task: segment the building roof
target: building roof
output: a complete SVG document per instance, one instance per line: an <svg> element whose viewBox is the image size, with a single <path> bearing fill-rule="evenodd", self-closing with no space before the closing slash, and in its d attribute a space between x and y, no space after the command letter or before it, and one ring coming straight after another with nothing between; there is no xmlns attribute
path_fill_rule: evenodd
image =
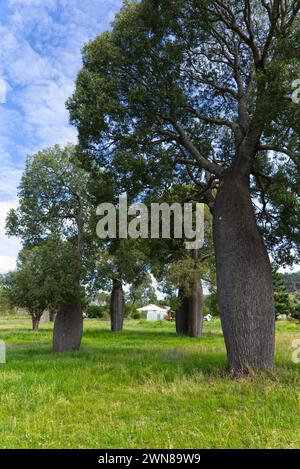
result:
<svg viewBox="0 0 300 469"><path fill-rule="evenodd" d="M169 308L167 307L161 307L154 304L149 304L149 305L139 308L138 309L137 307L138 311L161 311L159 312L164 311L166 312Z"/></svg>

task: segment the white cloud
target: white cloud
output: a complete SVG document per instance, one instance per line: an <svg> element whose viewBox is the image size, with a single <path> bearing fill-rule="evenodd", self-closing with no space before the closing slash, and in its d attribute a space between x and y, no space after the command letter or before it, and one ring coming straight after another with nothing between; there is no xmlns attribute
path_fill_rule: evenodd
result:
<svg viewBox="0 0 300 469"><path fill-rule="evenodd" d="M3 46L0 50L0 79L5 80L7 93L5 104L0 104L0 271L4 272L14 267L17 254L21 243L16 239L6 237L4 227L6 214L9 208L16 206L17 190L26 156L40 149L58 143L62 145L71 142L76 142L76 129L69 126L65 101L72 94L77 71L81 68L81 49L83 44L107 28L115 13L122 4L120 0L44 0L8 0L5 5L0 3L0 38Z"/></svg>
<svg viewBox="0 0 300 469"><path fill-rule="evenodd" d="M15 237L8 238L5 234L5 222L8 211L12 208L17 208L17 200L13 201L6 202L0 202L0 273L4 273L15 268L17 256L19 251L21 247L20 241Z"/></svg>
<svg viewBox="0 0 300 469"><path fill-rule="evenodd" d="M7 273L10 271L11 271L15 270L16 266L16 259L15 257L5 256L0 255L0 273L3 274Z"/></svg>

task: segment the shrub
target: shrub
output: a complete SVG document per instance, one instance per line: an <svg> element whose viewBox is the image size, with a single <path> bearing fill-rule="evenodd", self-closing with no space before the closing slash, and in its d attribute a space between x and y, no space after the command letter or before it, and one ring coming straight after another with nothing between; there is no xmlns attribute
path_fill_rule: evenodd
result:
<svg viewBox="0 0 300 469"><path fill-rule="evenodd" d="M138 311L136 311L131 314L132 319L140 319L141 317L141 313Z"/></svg>
<svg viewBox="0 0 300 469"><path fill-rule="evenodd" d="M140 319L141 315L140 313L134 305L130 303L126 303L125 306L125 317L130 317L134 319Z"/></svg>
<svg viewBox="0 0 300 469"><path fill-rule="evenodd" d="M210 314L213 316L219 316L219 310L217 300L217 296L216 292L212 292L207 295L204 296L204 315Z"/></svg>
<svg viewBox="0 0 300 469"><path fill-rule="evenodd" d="M106 307L104 306L94 305L90 304L92 305L88 305L85 312L86 312L88 318L102 318L104 317L106 312Z"/></svg>
<svg viewBox="0 0 300 469"><path fill-rule="evenodd" d="M292 313L292 317L300 322L300 302L299 302L294 305Z"/></svg>

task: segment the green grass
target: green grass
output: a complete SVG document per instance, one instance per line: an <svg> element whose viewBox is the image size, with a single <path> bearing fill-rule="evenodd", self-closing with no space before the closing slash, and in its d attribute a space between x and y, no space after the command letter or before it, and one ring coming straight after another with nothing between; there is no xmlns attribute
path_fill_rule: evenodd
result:
<svg viewBox="0 0 300 469"><path fill-rule="evenodd" d="M173 324L141 324L137 321L126 321L124 333L110 333L107 321L86 320L81 352L56 355L51 354L51 325L42 325L39 334L31 332L29 319L0 317L0 339L7 342L7 364L0 364L0 448L7 448L262 448L296 448L300 446L300 366L291 362L292 340L300 337L300 325L282 321L277 324L277 340L276 367L273 374L253 377L238 382L230 379L225 373L226 359L224 344L219 322L205 323L203 338L197 339L176 337Z"/></svg>

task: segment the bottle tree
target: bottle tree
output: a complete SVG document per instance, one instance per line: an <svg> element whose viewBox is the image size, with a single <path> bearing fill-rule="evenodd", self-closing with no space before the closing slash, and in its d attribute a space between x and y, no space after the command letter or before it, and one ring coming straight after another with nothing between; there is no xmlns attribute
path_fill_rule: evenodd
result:
<svg viewBox="0 0 300 469"><path fill-rule="evenodd" d="M204 306L202 280L208 280L214 270L213 264L214 256L212 243L211 216L209 210L205 208L203 221L204 225L204 245L196 249L186 249L186 238L178 239L174 238L175 220L171 220L172 231L170 239L151 239L148 243L150 247L149 256L152 271L167 294L173 296L176 290L178 296L175 307L176 311L175 317L177 334L195 337L201 336L202 332ZM145 201L154 201L161 204L166 202L170 204L197 201L198 196L197 187L193 184L172 185L168 188L162 188L159 196L156 189L147 194Z"/></svg>
<svg viewBox="0 0 300 469"><path fill-rule="evenodd" d="M123 330L123 323L125 311L125 298L124 285L132 285L136 288L143 285L149 274L149 265L147 255L143 248L143 240L131 239L126 239L118 240L116 239L105 244L103 242L101 248L97 253L96 268L99 273L97 277L96 284L98 288L111 291L110 304L111 332L119 332Z"/></svg>
<svg viewBox="0 0 300 469"><path fill-rule="evenodd" d="M137 178L127 178L126 184L118 178L116 169L110 166L104 168L93 165L85 165L90 174L88 188L89 198L93 207L89 223L91 236L96 249L95 258L95 270L91 279L94 289L110 291L110 307L111 329L114 332L122 331L125 311L125 299L124 284L131 285L136 289L144 283L149 273L149 264L148 247L144 239L119 238L119 223L120 219L119 208L120 196L125 196L125 191L128 198L127 202L129 206L141 192L141 185ZM109 204L115 212L113 235L109 235L109 225L106 221L107 215L107 209L101 209L101 216L97 210L103 204ZM102 227L102 234L100 237L98 228L100 222ZM122 164L123 170L126 174L126 166ZM133 163L131 158L128 165ZM127 217L127 213L122 215Z"/></svg>
<svg viewBox="0 0 300 469"><path fill-rule="evenodd" d="M277 174L284 165L290 174L284 189L286 195L299 161L299 133L289 130L298 110L297 105L290 100L299 52L297 45L300 5L298 0L251 1L247 0L184 0L160 1L144 0L125 4L115 21L112 30L99 36L83 48L83 67L78 76L75 93L68 103L72 122L78 127L81 147L85 150L87 160L97 161L103 168L114 164L116 155L134 154L137 161L147 161L146 165L162 177L167 167L185 166L202 191L202 196L213 212L213 231L216 259L219 306L230 368L236 376L250 368L271 370L274 359L274 310L272 272L266 248L256 220L251 191L253 180L264 179L260 170L272 165L271 180L276 182ZM286 89L280 80L280 74L285 72ZM213 201L212 185L217 185L217 194ZM288 155L288 161L282 162L281 154ZM282 48L289 52L283 57Z"/></svg>
<svg viewBox="0 0 300 469"><path fill-rule="evenodd" d="M82 304L84 300L79 293L86 281L87 267L91 265L93 257L91 253L92 246L89 231L90 204L87 194L88 177L86 172L81 168L76 153L76 148L72 146L62 148L57 145L52 148L46 149L28 157L18 191L19 203L18 209L9 211L6 225L7 233L21 238L25 247L39 244L49 237L54 235L62 240L68 240L73 246L73 253L80 267L75 271L77 275L70 278L66 276L66 281L72 282L69 287L78 291L78 295L66 295L61 301L54 325L53 348L54 352L61 352L67 350L76 350L80 348L83 326ZM61 269L67 269L64 257L61 257ZM49 252L49 256L54 255Z"/></svg>

